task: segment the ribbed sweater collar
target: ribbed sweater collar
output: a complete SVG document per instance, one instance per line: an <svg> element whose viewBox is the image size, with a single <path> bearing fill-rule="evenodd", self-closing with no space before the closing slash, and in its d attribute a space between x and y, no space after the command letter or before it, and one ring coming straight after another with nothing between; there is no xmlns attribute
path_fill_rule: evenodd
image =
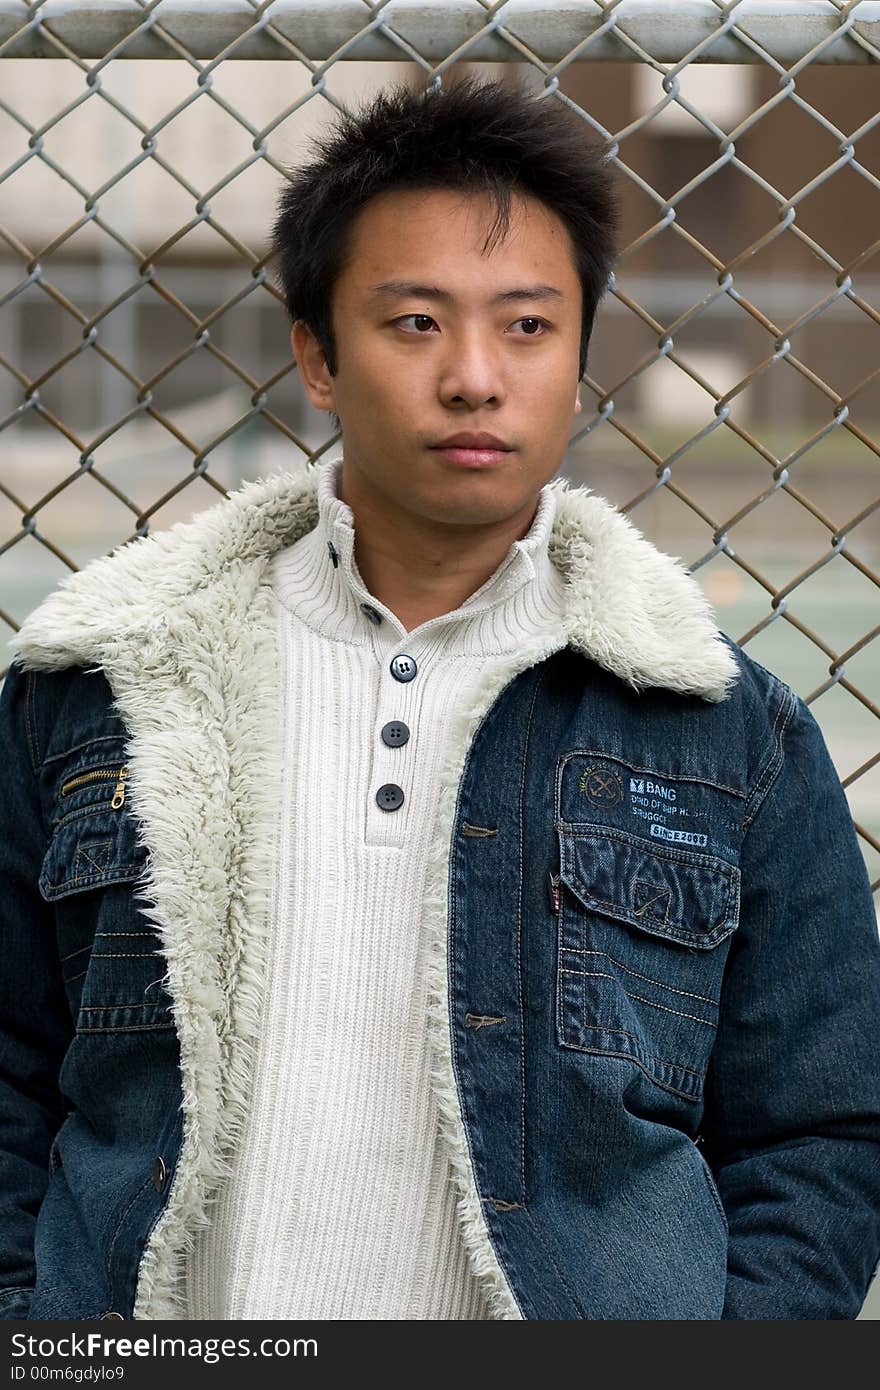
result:
<svg viewBox="0 0 880 1390"><path fill-rule="evenodd" d="M523 635L557 626L564 611L564 580L549 557L549 540L557 508L553 490L545 485L540 491L536 512L527 535L512 543L508 552L490 578L458 607L407 632L397 616L367 589L355 560L355 519L351 508L338 495L342 466L341 456L320 464L316 490L319 518L314 529L274 556L271 565L273 587L279 602L311 627L336 640L358 644L376 641L399 643L404 636L431 632L447 651L490 653L510 650ZM384 622L377 624L367 616L367 607L380 614Z"/></svg>

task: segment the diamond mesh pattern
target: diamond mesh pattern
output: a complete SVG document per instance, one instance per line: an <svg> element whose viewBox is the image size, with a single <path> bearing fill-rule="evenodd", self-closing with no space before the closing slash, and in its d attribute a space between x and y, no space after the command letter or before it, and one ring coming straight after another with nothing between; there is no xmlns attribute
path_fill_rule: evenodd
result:
<svg viewBox="0 0 880 1390"><path fill-rule="evenodd" d="M112 546L209 505L242 479L242 452L228 454L235 441L281 441L287 467L335 445L339 435L314 439L289 402L297 368L288 351L272 371L222 330L249 302L267 304L286 329L280 294L266 268L266 254L225 212L230 190L262 171L278 184L297 149L281 154L276 139L310 107L346 108L332 81L340 64L394 61L374 82L410 73L425 86L452 80L458 65L491 62L527 71L540 99L562 102L604 146L640 224L624 247L599 315L566 472L578 475L585 456L613 464L606 491L658 543L670 536L718 607L721 626L801 693L820 720L845 786L875 890L880 884L880 703L877 511L880 314L871 266L880 244L856 206L878 210L880 110L847 131L817 101L810 77L821 66L830 108L852 75L880 60L880 26L859 3L790 4L788 16L753 0L696 0L676 26L663 3L419 3L397 0L182 5L178 0L121 0L53 14L44 5L0 2L0 56L65 66L72 97L42 121L0 87L0 116L20 151L0 172L0 261L5 279L4 314L52 312L39 371L25 371L13 351L18 334L0 335L0 375L14 404L0 419L0 619L13 631L21 618L27 561L38 549L53 567L46 589L97 551L77 522L86 485L116 500ZM53 151L56 134L86 106L125 128L125 154L95 185ZM303 92L262 121L253 120L224 90L224 74L253 58L281 60L309 79ZM726 129L686 91L689 72L709 64L751 66L770 93ZM171 144L196 103L210 103L228 122L228 159L220 176L195 185ZM180 346L145 373L110 326L133 297L157 306L176 323ZM164 171L170 207L187 209L154 247L138 244L120 210L143 165ZM61 181L76 215L44 245L25 235L16 212L22 175L38 166L44 178ZM172 60L187 89L152 121L119 94L125 62L145 57ZM688 124L696 167L686 181L662 193L645 172L645 138L674 117ZM589 100L589 74L608 69L651 73L656 95L616 128ZM766 171L772 123L784 113L812 160L810 177L786 196ZM101 375L103 414L86 430L60 414L53 394L62 374L72 370ZM696 331L716 320L749 343L751 361L723 383L694 349ZM833 181L839 227L869 228L856 248L842 234L843 258L808 231L810 200ZM726 198L746 180L759 221L732 216L713 246L698 230L698 199ZM198 401L194 369L207 363L225 391L226 413L172 410L162 401L171 377ZM223 243L226 270L199 296L179 263L183 248L207 233ZM61 270L86 232L112 255L113 274L71 292ZM648 407L674 378L702 403L677 430L659 428ZM826 332L843 344L859 332L858 378L844 390L816 344ZM780 238L808 269L785 297L772 274L760 275ZM125 456L172 459L173 477L149 493L149 479L123 465ZM751 543L759 514L773 541L755 559ZM15 461L36 451L46 464L32 473ZM763 392L763 416L746 407Z"/></svg>

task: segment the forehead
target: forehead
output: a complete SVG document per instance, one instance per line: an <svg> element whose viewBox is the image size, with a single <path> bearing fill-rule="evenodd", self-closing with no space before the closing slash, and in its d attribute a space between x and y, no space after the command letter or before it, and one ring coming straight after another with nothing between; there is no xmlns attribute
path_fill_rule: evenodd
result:
<svg viewBox="0 0 880 1390"><path fill-rule="evenodd" d="M511 199L508 235L500 239L496 230L490 250L485 245L496 216L494 201L484 194L464 194L451 190L394 190L371 199L357 216L350 233L345 266L338 280L339 294L363 300L377 299L371 287L384 281L441 281L452 289L487 289L512 277L557 286L565 298L578 295L580 287L570 235L563 221L539 200L515 193Z"/></svg>

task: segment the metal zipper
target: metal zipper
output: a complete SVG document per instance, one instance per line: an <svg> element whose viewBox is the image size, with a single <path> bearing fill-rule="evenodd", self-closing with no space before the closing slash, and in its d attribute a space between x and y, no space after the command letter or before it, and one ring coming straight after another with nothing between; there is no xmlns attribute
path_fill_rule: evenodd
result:
<svg viewBox="0 0 880 1390"><path fill-rule="evenodd" d="M129 773L127 765L119 769L119 779L115 788L111 804L112 809L120 809L124 803L125 795L125 779Z"/></svg>
<svg viewBox="0 0 880 1390"><path fill-rule="evenodd" d="M560 876L548 871L548 897L551 909L554 914L558 916L560 909L561 900L560 883Z"/></svg>
<svg viewBox="0 0 880 1390"><path fill-rule="evenodd" d="M116 779L116 784L111 805L113 809L119 809L123 806L125 797L125 780L129 770L127 765L120 768L106 769L95 769L77 776L63 784L59 792L62 797L68 794L74 789L91 781L100 780Z"/></svg>

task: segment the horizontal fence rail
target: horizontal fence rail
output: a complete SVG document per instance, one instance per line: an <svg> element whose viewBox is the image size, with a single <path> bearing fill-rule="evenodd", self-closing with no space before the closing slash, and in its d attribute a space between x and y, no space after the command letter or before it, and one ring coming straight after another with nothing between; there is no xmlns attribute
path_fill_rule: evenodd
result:
<svg viewBox="0 0 880 1390"><path fill-rule="evenodd" d="M469 61L521 62L517 42L550 63L575 57L595 61L632 61L633 44L661 62L761 62L770 57L779 62L870 63L880 42L880 0L863 0L855 6L836 5L829 0L748 0L722 7L711 0L621 0L617 5L588 0L508 0L504 4L483 5L477 0L390 0L370 6L363 0L280 0L260 5L244 0L164 0L151 6L134 0L48 0L38 7L0 0L0 41L14 57L57 57L56 40L83 59L110 55L152 59L168 57L167 41L172 39L196 59L277 59L279 42L309 61L412 61L406 46L436 64L467 44ZM38 11L22 23L22 9Z"/></svg>

